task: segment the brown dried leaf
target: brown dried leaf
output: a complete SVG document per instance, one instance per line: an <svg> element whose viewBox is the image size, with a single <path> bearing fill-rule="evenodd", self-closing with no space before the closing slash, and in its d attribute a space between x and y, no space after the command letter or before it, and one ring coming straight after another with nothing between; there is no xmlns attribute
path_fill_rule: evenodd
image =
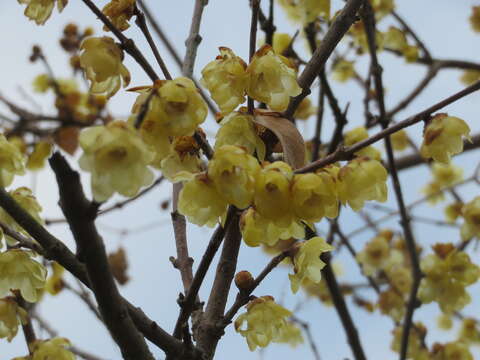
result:
<svg viewBox="0 0 480 360"><path fill-rule="evenodd" d="M269 113L267 114L256 114L253 121L257 124L267 128L274 133L279 140L284 154L284 159L294 170L305 165L305 144L303 138L298 130L292 122L276 113Z"/></svg>
<svg viewBox="0 0 480 360"><path fill-rule="evenodd" d="M108 255L108 259L111 269L112 273L114 277L118 282L118 283L122 285L126 284L129 280L129 276L127 274L128 264L125 251L123 247L120 247L117 251Z"/></svg>
<svg viewBox="0 0 480 360"><path fill-rule="evenodd" d="M72 155L74 154L78 147L79 143L78 136L79 138L80 128L71 126L69 127L63 127L57 130L54 135L54 140L57 145L63 150Z"/></svg>

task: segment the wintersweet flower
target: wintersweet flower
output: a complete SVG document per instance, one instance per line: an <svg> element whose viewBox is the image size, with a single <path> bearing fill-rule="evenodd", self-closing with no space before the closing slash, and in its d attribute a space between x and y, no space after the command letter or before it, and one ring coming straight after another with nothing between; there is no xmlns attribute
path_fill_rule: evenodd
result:
<svg viewBox="0 0 480 360"><path fill-rule="evenodd" d="M10 185L13 181L15 175L21 175L25 174L25 159L22 153L19 148L6 139L4 135L0 133L0 187L6 187Z"/></svg>
<svg viewBox="0 0 480 360"><path fill-rule="evenodd" d="M295 347L304 342L304 340L302 334L301 329L291 321L287 321L287 323L282 332L279 338L276 342L289 344L291 347Z"/></svg>
<svg viewBox="0 0 480 360"><path fill-rule="evenodd" d="M361 264L364 274L370 276L381 270L385 270L392 265L401 263L403 259L401 253L397 250L391 249L389 238L381 233L366 244L363 250L359 252L356 257L359 263Z"/></svg>
<svg viewBox="0 0 480 360"><path fill-rule="evenodd" d="M237 106L245 101L245 94L248 83L248 76L246 72L247 65L240 57L236 56L232 50L226 47L219 47L220 55L213 61L207 64L202 71L201 83L209 90L213 99L217 104L223 114L227 114L233 111Z"/></svg>
<svg viewBox="0 0 480 360"><path fill-rule="evenodd" d="M161 168L163 176L173 183L181 181L190 180L195 174L200 173L203 169L202 163L198 155L199 151L199 147L194 138L190 136L183 136L174 138L172 145L172 150L168 156L161 161Z"/></svg>
<svg viewBox="0 0 480 360"><path fill-rule="evenodd" d="M378 300L377 305L380 310L382 314L389 316L396 321L399 322L403 319L406 311L405 306L405 300L402 295L390 287L389 289L380 293Z"/></svg>
<svg viewBox="0 0 480 360"><path fill-rule="evenodd" d="M394 0L372 0L371 5L375 13L375 17L379 20L385 16L389 14L394 10L395 6Z"/></svg>
<svg viewBox="0 0 480 360"><path fill-rule="evenodd" d="M206 104L198 92L198 90L192 80L184 77L180 77L172 80L160 80L156 82L153 88L149 87L145 87L130 89L140 93L133 107L132 112L138 116L146 100L149 101L148 108L141 126L142 136L146 136L146 141L154 143L161 137L165 138L168 136L191 136L200 124L204 122L207 115L208 109ZM150 91L154 92L153 96Z"/></svg>
<svg viewBox="0 0 480 360"><path fill-rule="evenodd" d="M421 154L424 158L432 158L437 161L446 164L450 162L450 157L463 151L463 137L469 138L470 129L466 122L459 118L442 113L434 116L427 124L424 131L424 139L420 150Z"/></svg>
<svg viewBox="0 0 480 360"><path fill-rule="evenodd" d="M275 54L270 45L263 45L255 54L247 69L249 80L247 90L247 94L255 100L266 103L273 111L282 111L286 110L291 97L299 95L302 90L297 83L296 74L288 59L280 55Z"/></svg>
<svg viewBox="0 0 480 360"><path fill-rule="evenodd" d="M409 359L421 360L430 358L428 355L428 350L422 346L423 340L427 332L427 328L420 322L416 322L409 330L409 339L407 349L407 354L406 358ZM391 349L396 352L400 354L402 338L403 330L403 326L399 325L392 331L393 335L393 339L391 345Z"/></svg>
<svg viewBox="0 0 480 360"><path fill-rule="evenodd" d="M460 80L463 84L468 85L470 85L474 83L479 80L480 80L480 71L478 70L465 70L462 74L460 78Z"/></svg>
<svg viewBox="0 0 480 360"><path fill-rule="evenodd" d="M368 138L368 133L366 128L362 126L363 127L358 127L353 129L349 131L344 134L344 146L350 146L354 144L364 140ZM356 156L370 157L368 158L380 161L381 155L379 150L370 145L362 149L355 153Z"/></svg>
<svg viewBox="0 0 480 360"><path fill-rule="evenodd" d="M190 180L185 182L179 196L178 209L181 214L185 215L190 222L200 226L206 225L212 227L218 223L220 218L224 216L228 205L226 201L217 190L213 181L204 173L200 173Z"/></svg>
<svg viewBox="0 0 480 360"><path fill-rule="evenodd" d="M348 164L341 168L338 174L338 181L339 179L338 190L339 198L343 204L349 204L354 211L360 210L366 201L373 200L384 202L387 200L387 187L386 182L388 174L386 170L379 161L363 157L359 157L349 162Z"/></svg>
<svg viewBox="0 0 480 360"><path fill-rule="evenodd" d="M54 261L51 265L52 271L52 275L48 278L46 282L45 289L48 293L52 295L56 295L63 289L64 285L62 278L65 271L65 270L61 265Z"/></svg>
<svg viewBox="0 0 480 360"><path fill-rule="evenodd" d="M425 276L422 280L419 290L418 297L423 303L437 302L444 313L450 313L461 309L471 301L471 299L465 288L470 285L474 284L478 279L480 275L480 270L478 266L471 262L469 255L462 251L458 251L450 242L446 244L437 244L433 246L434 254L428 255L421 260L421 269Z"/></svg>
<svg viewBox="0 0 480 360"><path fill-rule="evenodd" d="M94 94L103 94L109 97L113 96L120 88L121 86L126 87L130 82L130 74L128 70L122 63L124 55L122 49L116 44L112 38L108 37L91 37L84 40L79 48L83 51L80 56L80 64L84 71L87 78L91 82L90 91Z"/></svg>
<svg viewBox="0 0 480 360"><path fill-rule="evenodd" d="M275 53L280 55L284 55L285 51L290 47L292 43L292 39L290 35L286 33L283 33L275 32L273 36L273 39L272 46Z"/></svg>
<svg viewBox="0 0 480 360"><path fill-rule="evenodd" d="M304 226L297 221L293 221L285 227L278 226L275 222L269 220L260 215L254 208L250 207L242 213L240 220L240 228L244 242L249 246L254 247L264 245L271 247L276 246L279 240L288 240L292 238L301 239L305 237L305 233Z"/></svg>
<svg viewBox="0 0 480 360"><path fill-rule="evenodd" d="M469 18L470 23L472 28L475 32L480 32L480 6L473 6L471 15Z"/></svg>
<svg viewBox="0 0 480 360"><path fill-rule="evenodd" d="M471 201L467 203L462 207L461 212L462 217L464 218L464 222L461 229L461 235L463 240L469 239L473 237L480 237L480 196L477 196Z"/></svg>
<svg viewBox="0 0 480 360"><path fill-rule="evenodd" d="M40 295L45 285L47 271L43 265L32 259L32 253L27 251L19 250L10 250L0 253L0 297L7 295L10 290L19 290L23 298L27 301L32 303L38 301Z"/></svg>
<svg viewBox="0 0 480 360"><path fill-rule="evenodd" d="M224 145L216 150L213 157L208 166L208 175L213 181L219 193L221 193L223 198L227 200L229 204L235 205L237 208L242 209L250 205L253 201L255 189L255 183L260 171L260 166L257 160L243 149L239 147L230 145Z"/></svg>
<svg viewBox="0 0 480 360"><path fill-rule="evenodd" d="M318 222L325 216L329 218L335 218L338 214L338 202L336 184L335 180L331 173L325 170L321 170L316 173L298 174L293 179L291 190L292 194L292 205L294 213L300 218L308 222Z"/></svg>
<svg viewBox="0 0 480 360"><path fill-rule="evenodd" d="M21 307L17 303L13 297L6 297L0 300L0 338L6 338L9 343L16 335L20 324L26 324L28 320L28 316L26 311Z"/></svg>
<svg viewBox="0 0 480 360"><path fill-rule="evenodd" d="M259 160L263 161L265 157L266 149L265 145L257 133L253 120L253 116L247 113L241 112L232 112L221 121L221 126L216 135L215 150L224 145L235 145L244 148L251 155L256 154Z"/></svg>
<svg viewBox="0 0 480 360"><path fill-rule="evenodd" d="M9 192L10 196L40 224L43 224L43 221L40 215L42 208L36 199L31 190L25 187L21 187ZM25 230L2 208L0 208L0 220L14 230L23 234L27 234ZM6 240L9 245L14 245L17 241L13 238L7 235L5 235Z"/></svg>
<svg viewBox="0 0 480 360"><path fill-rule="evenodd" d="M56 337L49 340L42 341L40 340L35 342L32 346L33 351L33 355L31 360L48 360L52 359L59 360L75 360L76 356L68 349L71 345L69 339Z"/></svg>
<svg viewBox="0 0 480 360"><path fill-rule="evenodd" d="M409 44L405 35L401 30L395 27L391 26L388 30L384 35L384 45L390 49L395 50L401 52L407 62L414 62L418 59L419 53L418 47Z"/></svg>
<svg viewBox="0 0 480 360"><path fill-rule="evenodd" d="M131 26L128 22L133 15L134 15L134 11L136 2L135 0L112 0L106 5L105 5L102 11L119 30L123 31L129 28ZM104 25L104 31L109 31L108 27Z"/></svg>
<svg viewBox="0 0 480 360"><path fill-rule="evenodd" d="M459 341L451 342L445 344L433 343L432 356L428 359L435 360L448 360L452 359L459 360L475 360L471 353L467 344L466 344L460 339Z"/></svg>
<svg viewBox="0 0 480 360"><path fill-rule="evenodd" d="M147 167L154 158L154 154L141 139L137 131L128 123L121 121L113 121L104 126L97 126L88 128L82 131L79 138L80 144L84 152L79 161L80 167L84 170L91 173L91 181L93 196L96 201L101 202L105 201L112 196L114 192L129 197L135 196L142 187L150 184L153 180L153 172Z"/></svg>
<svg viewBox="0 0 480 360"><path fill-rule="evenodd" d="M448 205L444 208L444 211L445 217L448 223L454 223L462 214L462 209L464 205L462 202L455 202Z"/></svg>
<svg viewBox="0 0 480 360"><path fill-rule="evenodd" d="M408 136L405 130L401 130L392 134L390 137L393 149L396 151L401 151L405 150L408 146L409 145Z"/></svg>
<svg viewBox="0 0 480 360"><path fill-rule="evenodd" d="M290 186L293 175L293 171L287 163L280 161L269 163L264 166L256 179L255 188L254 205L259 214L265 218L283 227L287 226L292 222L293 214L291 207L292 198L291 197Z"/></svg>
<svg viewBox="0 0 480 360"><path fill-rule="evenodd" d="M56 2L59 13L62 12L65 7L68 3L68 0L17 0L21 4L27 4L24 14L31 20L35 21L37 25L43 25L50 17Z"/></svg>
<svg viewBox="0 0 480 360"><path fill-rule="evenodd" d="M459 340L467 344L480 344L480 329L475 318L464 318L461 325L458 336L458 340Z"/></svg>
<svg viewBox="0 0 480 360"><path fill-rule="evenodd" d="M314 105L313 107L311 100L307 97L302 100L294 114L294 118L298 120L306 120L311 116L317 113L317 109Z"/></svg>
<svg viewBox="0 0 480 360"><path fill-rule="evenodd" d="M330 16L330 0L279 0L279 4L284 10L289 18L293 21L303 23L301 24L306 25L314 21L319 17L321 17L325 20L329 20Z"/></svg>
<svg viewBox="0 0 480 360"><path fill-rule="evenodd" d="M44 168L47 159L51 154L53 147L53 143L46 141L41 141L37 143L36 142L34 150L30 155L27 162L26 167L30 170L39 170Z"/></svg>
<svg viewBox="0 0 480 360"><path fill-rule="evenodd" d="M250 351L254 351L258 347L265 347L271 342L279 342L284 339L284 334L287 329L288 323L286 318L292 315L290 311L275 303L274 298L270 296L262 296L251 301L246 306L247 312L240 315L235 321L235 330L246 338Z"/></svg>
<svg viewBox="0 0 480 360"><path fill-rule="evenodd" d="M307 279L314 283L319 283L321 279L321 270L327 265L320 259L320 255L325 252L335 249L321 237L314 237L297 245L296 252L293 258L294 274L289 274L292 293L296 293L304 279Z"/></svg>
<svg viewBox="0 0 480 360"><path fill-rule="evenodd" d="M354 62L341 59L341 60L338 61L333 65L332 74L333 79L337 81L342 83L346 82L352 78L354 77L355 73Z"/></svg>
<svg viewBox="0 0 480 360"><path fill-rule="evenodd" d="M459 182L463 179L463 169L451 163L450 164L446 164L434 162L432 166L432 171L435 182L442 187L446 187L451 186Z"/></svg>

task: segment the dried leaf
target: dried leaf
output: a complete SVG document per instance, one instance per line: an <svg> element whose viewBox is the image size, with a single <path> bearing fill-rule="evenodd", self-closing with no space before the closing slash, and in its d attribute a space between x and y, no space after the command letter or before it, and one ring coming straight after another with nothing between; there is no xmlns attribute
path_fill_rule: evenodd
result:
<svg viewBox="0 0 480 360"><path fill-rule="evenodd" d="M55 143L63 150L72 155L73 155L78 147L79 143L78 138L80 131L78 127L62 127L55 132L54 139Z"/></svg>
<svg viewBox="0 0 480 360"><path fill-rule="evenodd" d="M108 259L111 269L112 273L114 277L118 282L118 283L122 285L126 284L129 280L129 276L127 274L128 264L125 251L123 247L120 247L117 251L108 255Z"/></svg>
<svg viewBox="0 0 480 360"><path fill-rule="evenodd" d="M294 170L305 165L305 144L302 136L294 124L287 119L282 117L277 113L256 114L254 118L255 123L268 129L274 133L280 142L284 155L284 159Z"/></svg>

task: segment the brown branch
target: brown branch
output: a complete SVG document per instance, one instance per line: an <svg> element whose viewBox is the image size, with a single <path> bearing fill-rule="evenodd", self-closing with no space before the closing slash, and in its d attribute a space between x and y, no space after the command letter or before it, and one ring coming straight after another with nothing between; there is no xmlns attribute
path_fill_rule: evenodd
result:
<svg viewBox="0 0 480 360"><path fill-rule="evenodd" d="M119 293L108 262L105 246L94 224L95 214L92 214L92 203L85 198L78 173L72 170L64 157L57 152L48 160L55 174L59 189L60 197L60 206L68 222L76 243L82 245L81 260L85 263L88 276L104 322L120 349L125 359L154 359L148 348L144 338L135 326Z"/></svg>
<svg viewBox="0 0 480 360"><path fill-rule="evenodd" d="M34 239L42 246L43 250L42 255L47 259L56 261L89 288L91 287L89 279L84 264L80 262L72 252L57 238L50 233L41 225L25 210L2 188L0 188L0 206ZM167 353L178 354L185 357L185 359L197 359L199 352L186 353L182 343L170 335L145 315L141 309L134 306L126 300L123 299L136 326L149 340Z"/></svg>
<svg viewBox="0 0 480 360"><path fill-rule="evenodd" d="M310 92L310 88L314 80L323 68L326 62L341 39L356 20L356 14L363 2L363 0L349 0L343 9L335 18L335 19L322 40L319 46L315 51L298 79L298 84L302 89L302 93L291 100L288 108L285 113L285 117L291 118L300 103Z"/></svg>
<svg viewBox="0 0 480 360"><path fill-rule="evenodd" d="M418 307L417 294L422 276L416 245L410 223L411 219L405 205L402 190L397 171L390 136L384 137L389 167L395 194L401 218L401 225L403 229L406 244L412 266L411 270L412 276L412 284L405 316L401 341L400 360L406 360L410 330L413 324L413 315L416 308ZM388 126L385 107L382 74L381 68L378 62L376 51L376 38L375 40L376 27L374 13L368 0L365 0L362 17L363 15L371 60L372 72L374 80L377 100L380 110L380 116L379 121L385 131Z"/></svg>
<svg viewBox="0 0 480 360"><path fill-rule="evenodd" d="M302 168L296 170L295 173L306 173L336 162L338 161L351 159L354 153L402 129L422 121L431 114L456 101L480 89L480 81L477 82L454 94L420 112L415 115L384 129L371 137L355 144L347 148L339 148L333 153L323 158L309 164Z"/></svg>
<svg viewBox="0 0 480 360"><path fill-rule="evenodd" d="M210 360L214 357L215 350L219 340L223 334L223 329L220 325L222 321L226 305L231 284L233 280L236 268L238 255L241 243L241 235L239 227L239 216L235 213L232 217L231 223L227 228L222 251L217 267L214 281L207 304L205 312L199 325L197 340L197 345L204 354L205 360Z"/></svg>
<svg viewBox="0 0 480 360"><path fill-rule="evenodd" d="M315 360L321 360L320 354L317 346L314 340L310 327L309 323L302 320L301 320L295 316L293 316L289 319L300 326L304 331L307 337L307 339L313 354Z"/></svg>
<svg viewBox="0 0 480 360"><path fill-rule="evenodd" d="M187 293L184 298L180 301L181 309L180 313L175 326L174 335L176 337L180 337L181 331L185 325L189 317L196 308L196 301L199 290L216 253L224 238L226 229L228 229L231 223L236 217L235 213L236 211L234 207L230 207L227 213L224 226L218 225L212 236L199 264Z"/></svg>
<svg viewBox="0 0 480 360"><path fill-rule="evenodd" d="M195 0L195 5L189 35L185 43L186 47L186 51L182 67L182 74L187 77L191 78L193 74L193 70L197 52L198 47L202 39L199 33L204 7L208 4L208 0Z"/></svg>
<svg viewBox="0 0 480 360"><path fill-rule="evenodd" d="M30 356L33 355L33 346L32 346L37 339L36 336L31 319L32 304L27 303L19 293L15 298L18 305L22 308L27 312L27 322L22 324L23 333Z"/></svg>
<svg viewBox="0 0 480 360"><path fill-rule="evenodd" d="M249 62L250 64L254 56L256 48L257 25L259 16L260 0L251 0L251 10L252 8L251 17L251 21L249 41ZM248 96L247 103L248 112L253 115L254 107L254 99Z"/></svg>
<svg viewBox="0 0 480 360"><path fill-rule="evenodd" d="M136 62L143 68L152 81L158 80L160 78L158 76L151 66L142 53L137 47L132 39L127 38L106 16L94 3L92 0L82 0L85 4L104 24L117 38L120 42L124 50L133 57Z"/></svg>
<svg viewBox="0 0 480 360"><path fill-rule="evenodd" d="M135 11L136 19L135 23L140 29L144 35L153 53L156 60L162 71L164 75L166 80L171 80L172 78L169 72L165 63L162 58L154 41L151 35L145 20L145 16L135 5Z"/></svg>

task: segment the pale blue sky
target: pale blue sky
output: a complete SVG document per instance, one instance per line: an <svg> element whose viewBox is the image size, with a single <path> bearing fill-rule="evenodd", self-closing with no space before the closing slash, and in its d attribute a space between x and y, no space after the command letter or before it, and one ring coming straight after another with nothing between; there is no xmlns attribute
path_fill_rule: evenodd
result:
<svg viewBox="0 0 480 360"><path fill-rule="evenodd" d="M133 280L121 289L123 294L167 330L172 330L177 312L176 298L180 289L179 275L167 259L175 253L168 212L159 211L159 203L169 196L170 186L165 183L140 202L101 218L98 222L108 248L114 251L120 243L128 250L130 265L129 274ZM99 35L102 27L80 0L72 1L61 15L55 12L45 26L40 27L23 17L23 8L14 0L0 2L0 44L1 94L26 106L31 106L21 91L32 94L30 84L33 77L44 72L41 64L29 64L28 57L33 44L40 44L51 62L56 76L67 77L70 73L66 57L58 45L59 36L65 24L73 20L82 27L94 25ZM478 5L478 1L422 0L400 0L397 11L405 17L431 49L433 57L448 58L461 58L479 62L480 36L470 31L467 19L472 5ZM59 332L80 347L111 360L121 359L119 353L104 327L86 310L85 306L69 293L65 292L55 298L47 297L39 307L41 312ZM216 56L218 46L230 46L240 57L247 58L250 15L247 0L225 1L210 0L201 29L203 41L200 45L195 73ZM323 360L352 358L335 311L310 299L297 315L311 324L314 337ZM369 359L388 359L398 357L389 350L392 323L387 317L373 316L355 308L348 302ZM193 8L193 1L179 0L174 2L146 0L177 49L182 55ZM379 58L385 69L384 75L387 92L387 105L391 106L408 93L425 71L424 67L415 65L405 66L402 60L383 53ZM402 112L398 120L416 112L462 88L458 71L444 71L407 110ZM45 170L33 180L29 176L19 180L18 184L35 185L37 196L44 209L45 217L52 218L61 215L57 206L57 188L51 181L51 171ZM273 295L289 308L304 300L303 294L290 295L286 269L278 269L256 290L255 295ZM333 86L343 108L350 101L350 127L358 126L363 120L363 96L354 82ZM249 352L245 341L229 327L218 348L217 359L257 359L261 355ZM465 119L476 133L479 129L478 110L479 95L475 94L448 107L445 111ZM427 182L428 170L422 167L404 172L401 177L407 204L418 197L420 188ZM422 244L431 244L438 241L456 241L459 235L451 229L424 225L415 228L415 235ZM269 259L257 249L242 247L238 269L246 269L257 275ZM264 353L264 359L313 358L307 345L294 350L287 346L272 344ZM188 226L192 257L199 259L212 231ZM110 108L118 115L128 114L136 96L122 91L113 98ZM0 342L0 358L7 359L25 354L24 340L20 334L11 344ZM132 86L148 84L148 78L127 55L125 63L132 73ZM356 266L348 256L341 256L345 280L361 281ZM437 305L430 305L415 314L415 320L421 319L428 324L433 324L438 313ZM466 177L472 172L479 155L475 153L459 157L456 161L464 166ZM126 238L108 229L135 229L153 222L160 224L149 231L136 231ZM133 26L125 33L134 39L149 59L153 60L140 33ZM276 23L279 32L294 33L294 29L277 8ZM344 229L347 233L362 224L351 212L345 210ZM71 245L71 236L63 226L52 226L49 230ZM417 210L419 214L441 218L441 209L424 206ZM45 113L51 113L51 97L34 96ZM368 232L355 238L353 244L358 249L373 235ZM159 44L171 72L176 76L181 73ZM468 199L478 194L478 188L466 187L460 191ZM211 271L201 292L202 300L207 297L212 278ZM333 119L327 111L324 134L329 134L333 127ZM440 333L433 337L438 341L453 339L454 334ZM422 130L419 124L408 132L418 140ZM301 129L310 135L314 122ZM206 129L215 129L215 123L209 118ZM163 359L162 352L152 347L156 357ZM470 291L474 297L480 295L477 286ZM359 70L365 70L366 60L359 63ZM344 2L333 1L335 10ZM396 220L388 224L398 231ZM303 44L299 42L296 50L303 52ZM381 217L381 213L372 212L374 218ZM100 7L108 1L96 1ZM388 204L394 206L393 195ZM474 305L466 309L473 313ZM379 27L386 30L387 22ZM84 183L88 189L88 176ZM478 252L473 258L478 262ZM364 294L373 299L371 293Z"/></svg>

